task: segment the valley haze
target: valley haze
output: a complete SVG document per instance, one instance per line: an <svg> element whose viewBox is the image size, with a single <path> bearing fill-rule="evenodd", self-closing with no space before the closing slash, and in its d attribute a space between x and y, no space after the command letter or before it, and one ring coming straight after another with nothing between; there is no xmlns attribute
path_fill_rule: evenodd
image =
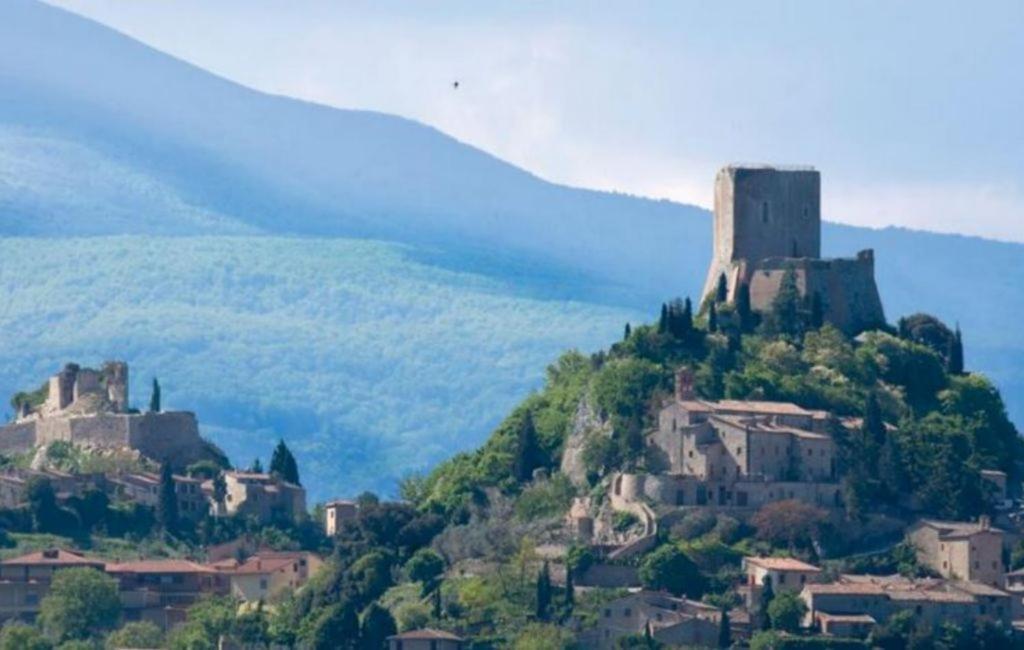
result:
<svg viewBox="0 0 1024 650"><path fill-rule="evenodd" d="M131 364L134 399L144 399L152 376L160 377L168 405L197 411L203 431L240 463L267 454L280 436L294 449L314 500L372 489L393 494L396 479L480 443L508 410L541 383L545 366L568 346L596 350L618 339L626 322L654 321L660 303L676 295L698 297L711 246L710 213L694 206L554 185L420 123L381 113L337 109L260 93L205 72L74 14L29 0L9 0L0 5L0 297L0 395L27 389L71 359L86 363L121 357ZM964 330L968 368L985 372L1000 386L1015 421L1024 422L1024 346L1014 329L1024 316L1024 245L905 230L825 225L824 255L845 256L873 247L880 294L890 321L921 309ZM829 192L826 172L823 189L826 218Z"/></svg>

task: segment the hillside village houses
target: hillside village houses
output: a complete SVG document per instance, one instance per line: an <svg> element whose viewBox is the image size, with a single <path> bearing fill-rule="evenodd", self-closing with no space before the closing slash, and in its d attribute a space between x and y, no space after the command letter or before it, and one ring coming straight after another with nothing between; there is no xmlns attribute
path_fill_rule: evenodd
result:
<svg viewBox="0 0 1024 650"><path fill-rule="evenodd" d="M103 571L118 581L125 620L148 620L166 630L184 622L187 608L206 595L231 595L244 602L257 602L277 595L287 588L295 589L304 585L324 563L315 553L260 551L242 560L229 559L205 563L182 559L143 559L118 563L110 562L61 549L47 549L0 562L0 623L9 619L33 620L56 572L70 567L88 567Z"/></svg>

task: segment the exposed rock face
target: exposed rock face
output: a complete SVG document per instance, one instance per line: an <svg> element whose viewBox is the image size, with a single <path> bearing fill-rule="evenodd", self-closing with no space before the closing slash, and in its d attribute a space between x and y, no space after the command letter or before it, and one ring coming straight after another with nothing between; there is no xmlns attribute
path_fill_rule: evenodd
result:
<svg viewBox="0 0 1024 650"><path fill-rule="evenodd" d="M583 452L589 439L598 435L610 437L612 433L611 424L602 420L596 410L591 406L589 397L585 396L580 402L573 420L572 428L564 447L561 462L561 472L571 480L576 486L587 486L586 468L583 459Z"/></svg>

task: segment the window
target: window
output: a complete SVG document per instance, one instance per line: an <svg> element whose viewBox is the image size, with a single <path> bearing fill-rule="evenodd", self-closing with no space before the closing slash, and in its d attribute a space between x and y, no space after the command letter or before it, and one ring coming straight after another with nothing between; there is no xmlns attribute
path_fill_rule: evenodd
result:
<svg viewBox="0 0 1024 650"><path fill-rule="evenodd" d="M778 583L781 584L785 584L786 582L786 574L784 573L780 573L778 577Z"/></svg>
<svg viewBox="0 0 1024 650"><path fill-rule="evenodd" d="M25 604L33 606L39 604L39 595L36 593L26 593L25 598Z"/></svg>
<svg viewBox="0 0 1024 650"><path fill-rule="evenodd" d="M738 455L742 455L742 447L737 447L736 450L736 454Z"/></svg>
<svg viewBox="0 0 1024 650"><path fill-rule="evenodd" d="M265 591L268 587L268 583L267 579L263 578L261 579L260 580L260 589Z"/></svg>
<svg viewBox="0 0 1024 650"><path fill-rule="evenodd" d="M768 202L764 201L762 204L762 223L768 223L769 217L769 209Z"/></svg>
<svg viewBox="0 0 1024 650"><path fill-rule="evenodd" d="M693 458L693 454L694 455L692 450L688 451L688 456L689 458Z"/></svg>
<svg viewBox="0 0 1024 650"><path fill-rule="evenodd" d="M803 207L803 217L806 221L809 217L809 206L805 204Z"/></svg>
<svg viewBox="0 0 1024 650"><path fill-rule="evenodd" d="M624 611L623 616L626 617L630 617L631 615L631 608L625 608Z"/></svg>
<svg viewBox="0 0 1024 650"><path fill-rule="evenodd" d="M611 610L609 609L605 609L604 612L604 617L606 618L610 618L611 616Z"/></svg>

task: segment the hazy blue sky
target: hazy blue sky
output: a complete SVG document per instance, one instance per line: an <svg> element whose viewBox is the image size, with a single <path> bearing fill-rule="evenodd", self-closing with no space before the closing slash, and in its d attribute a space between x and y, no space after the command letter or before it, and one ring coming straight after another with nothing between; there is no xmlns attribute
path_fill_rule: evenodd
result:
<svg viewBox="0 0 1024 650"><path fill-rule="evenodd" d="M601 3L590 1L547 3L334 1L330 0L53 0L56 4L93 18L199 66L258 89L343 107L373 109L418 119L553 181L710 205L713 172L728 161L810 163L822 170L824 213L831 220L868 225L892 224L1024 241L1024 2L659 2Z"/></svg>

